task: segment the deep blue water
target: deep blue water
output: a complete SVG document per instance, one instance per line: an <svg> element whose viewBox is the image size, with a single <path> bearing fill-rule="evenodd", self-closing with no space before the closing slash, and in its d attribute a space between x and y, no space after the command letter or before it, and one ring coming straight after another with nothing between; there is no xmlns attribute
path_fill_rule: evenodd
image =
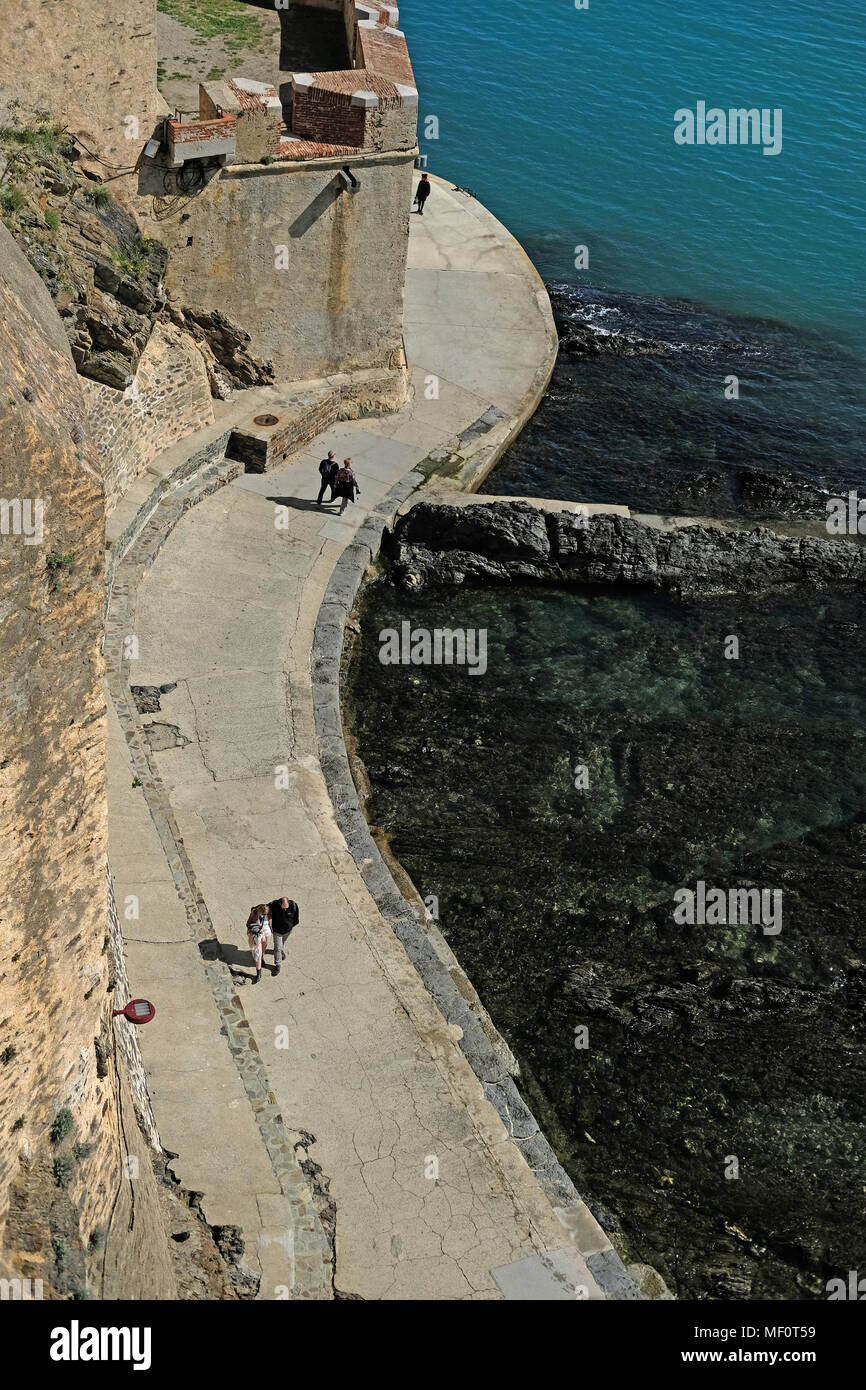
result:
<svg viewBox="0 0 866 1390"><path fill-rule="evenodd" d="M401 23L408 35L421 94L421 145L432 171L473 190L528 248L546 279L685 298L731 313L776 318L795 326L827 330L841 345L864 347L863 235L866 228L866 143L861 103L866 54L866 9L859 0L599 0L578 12L570 0L500 0L497 5L402 0ZM701 100L714 107L782 108L782 152L774 158L751 146L678 146L674 141L674 113ZM589 246L589 270L574 270L574 247ZM424 139L426 117L439 117L439 140Z"/></svg>

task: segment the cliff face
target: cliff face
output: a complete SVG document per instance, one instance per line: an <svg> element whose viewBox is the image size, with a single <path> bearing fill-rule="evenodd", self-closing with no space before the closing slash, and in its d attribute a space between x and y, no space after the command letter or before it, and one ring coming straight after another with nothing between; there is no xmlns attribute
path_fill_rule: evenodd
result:
<svg viewBox="0 0 866 1390"><path fill-rule="evenodd" d="M0 47L0 92L6 102L17 100L30 109L42 108L63 121L97 154L120 166L133 164L144 140L150 136L154 123L167 109L157 90L156 5L135 0L112 0L104 5L96 0L0 0L0 31L5 39Z"/></svg>
<svg viewBox="0 0 866 1390"><path fill-rule="evenodd" d="M101 1106L94 1045L106 1015L107 956L103 951L107 906L103 888L106 851L105 728L101 644L103 523L102 490L78 382L63 329L49 297L5 230L0 228L0 430L2 495L10 505L0 541L0 825L0 1211L5 1211L11 1188L26 1188L46 1148L48 1128L61 1106L79 1115L79 1143L86 1143ZM16 1232L11 1246L40 1243L36 1232ZM98 1183L94 1183L84 1204L88 1210L99 1205ZM22 524L16 528L14 503L20 501Z"/></svg>
<svg viewBox="0 0 866 1390"><path fill-rule="evenodd" d="M45 1297L102 1291L106 1259L118 1266L110 1244L111 1219L131 1205L127 1155L136 1155L141 1170L139 1240L155 1181L128 1096L126 1078L115 1066L106 883L105 709L101 647L103 604L103 493L79 384L63 328L48 294L5 229L0 227L0 761L0 1274L43 1280ZM167 1256L153 1240L150 1292L169 1297L171 1277Z"/></svg>

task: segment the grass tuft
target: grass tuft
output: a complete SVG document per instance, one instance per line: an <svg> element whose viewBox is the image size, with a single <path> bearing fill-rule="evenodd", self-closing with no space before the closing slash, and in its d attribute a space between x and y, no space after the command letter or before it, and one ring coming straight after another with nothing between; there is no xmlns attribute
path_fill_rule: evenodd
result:
<svg viewBox="0 0 866 1390"><path fill-rule="evenodd" d="M200 36L199 47L202 40L217 38L221 39L228 54L233 57L259 45L265 36L263 24L257 13L238 0L158 0L157 9L193 30Z"/></svg>

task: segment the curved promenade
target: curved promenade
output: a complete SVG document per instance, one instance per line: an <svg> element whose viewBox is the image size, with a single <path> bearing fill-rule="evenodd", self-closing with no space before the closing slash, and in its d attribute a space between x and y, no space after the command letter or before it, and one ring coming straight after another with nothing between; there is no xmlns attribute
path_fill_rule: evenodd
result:
<svg viewBox="0 0 866 1390"><path fill-rule="evenodd" d="M197 1194L209 1224L228 1228L239 1288L265 1298L455 1299L639 1297L604 1233L552 1166L529 1112L509 1100L508 1053L473 1004L455 1023L446 985L460 974L433 946L400 937L380 909L394 885L366 866L365 826L349 844L334 813L355 815L354 789L346 782L335 675L345 613L386 520L434 467L464 481L482 475L535 408L551 372L557 344L546 294L521 248L481 206L438 181L423 220L413 215L406 300L406 345L415 391L409 405L392 417L336 425L291 462L265 475L244 474L221 457L220 428L190 438L164 462L160 484L117 540L106 652L111 696L110 856L133 992L153 998L159 1012L140 1040L156 1122L179 1181ZM249 905L286 891L302 909L282 973L251 987L244 924ZM354 459L362 490L359 504L341 519L316 509L317 462L329 448ZM483 1086L464 1045L474 1029L497 1071ZM145 713L130 696L129 685L168 687ZM425 954L448 981L436 1001L422 978Z"/></svg>

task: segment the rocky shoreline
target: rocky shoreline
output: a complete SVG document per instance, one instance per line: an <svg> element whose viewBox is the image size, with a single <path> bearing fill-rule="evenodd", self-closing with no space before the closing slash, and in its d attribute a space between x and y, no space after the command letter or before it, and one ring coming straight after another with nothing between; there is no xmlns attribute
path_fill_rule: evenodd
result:
<svg viewBox="0 0 866 1390"><path fill-rule="evenodd" d="M813 588L847 588L861 585L866 577L866 549L841 539L781 535L765 526L651 524L635 517L543 511L529 503L517 500L465 506L421 501L398 519L385 548L396 585L409 592L468 583L626 584L650 587L679 595L717 596L746 590L750 593L783 592L806 584Z"/></svg>

